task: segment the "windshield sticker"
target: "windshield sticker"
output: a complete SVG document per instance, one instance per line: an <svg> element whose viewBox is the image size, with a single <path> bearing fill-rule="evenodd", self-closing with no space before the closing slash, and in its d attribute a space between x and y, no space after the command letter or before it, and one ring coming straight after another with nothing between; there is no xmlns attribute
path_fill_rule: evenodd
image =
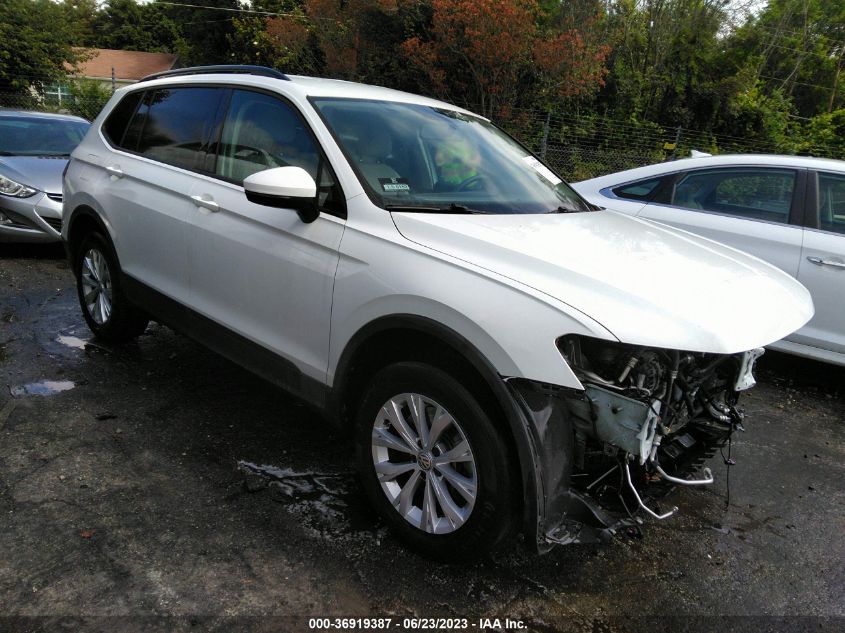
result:
<svg viewBox="0 0 845 633"><path fill-rule="evenodd" d="M559 178L549 169L533 156L526 156L522 158L526 164L533 168L537 173L554 186L559 184L563 181Z"/></svg>
<svg viewBox="0 0 845 633"><path fill-rule="evenodd" d="M410 193L410 186L406 178L378 178L379 182L385 192L397 193L398 192L403 192Z"/></svg>

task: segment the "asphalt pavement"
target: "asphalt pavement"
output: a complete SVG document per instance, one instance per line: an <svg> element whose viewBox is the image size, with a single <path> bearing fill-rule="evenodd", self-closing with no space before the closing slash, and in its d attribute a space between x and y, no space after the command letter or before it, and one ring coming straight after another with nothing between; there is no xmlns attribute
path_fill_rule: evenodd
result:
<svg viewBox="0 0 845 633"><path fill-rule="evenodd" d="M117 349L92 340L78 308L73 279L60 248L0 246L0 630L311 630L310 618L392 618L391 630L426 629L424 618L464 618L468 629L552 631L693 630L845 630L845 369L770 352L759 361L759 385L744 398L747 431L733 442L729 504L726 508L726 467L719 457L710 464L718 481L711 487L676 490L671 498L680 515L664 522L647 521L642 538L621 538L609 544L560 547L541 557L530 553L518 539L487 559L474 564L448 565L428 561L405 549L364 504L352 472L349 442L309 409L236 366L164 327L153 323L137 342Z"/></svg>

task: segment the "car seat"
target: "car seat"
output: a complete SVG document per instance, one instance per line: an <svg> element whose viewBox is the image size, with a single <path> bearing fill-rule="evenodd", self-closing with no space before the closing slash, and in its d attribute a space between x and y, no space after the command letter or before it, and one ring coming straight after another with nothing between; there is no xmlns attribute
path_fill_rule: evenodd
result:
<svg viewBox="0 0 845 633"><path fill-rule="evenodd" d="M372 126L367 132L359 134L357 143L358 163L360 170L371 187L381 194L384 190L379 179L388 178L399 178L400 174L386 162L392 153L392 140L389 132L383 126Z"/></svg>

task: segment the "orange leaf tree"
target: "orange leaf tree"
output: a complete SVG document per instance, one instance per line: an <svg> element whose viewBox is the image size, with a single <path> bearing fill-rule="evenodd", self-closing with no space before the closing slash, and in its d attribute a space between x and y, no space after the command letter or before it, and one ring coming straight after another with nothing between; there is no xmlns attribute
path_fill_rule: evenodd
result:
<svg viewBox="0 0 845 633"><path fill-rule="evenodd" d="M390 23L397 10L398 0L305 0L291 3L293 7L287 7L282 0L273 0L273 5L265 0L252 5L261 10L279 13L271 17L248 17L237 20L242 32L233 41L234 48L239 51L250 50L249 59L256 63L267 63L291 72L300 72L353 80L367 79L372 60L395 57L394 46L385 46L383 37L379 37L378 28L396 27Z"/></svg>
<svg viewBox="0 0 845 633"><path fill-rule="evenodd" d="M601 85L608 49L593 42L574 27L569 28L549 24L535 0L432 0L432 17L430 30L426 35L410 37L402 44L402 51L412 66L427 77L435 92L447 99L467 104L490 116L526 101L526 97L567 98L589 94Z"/></svg>

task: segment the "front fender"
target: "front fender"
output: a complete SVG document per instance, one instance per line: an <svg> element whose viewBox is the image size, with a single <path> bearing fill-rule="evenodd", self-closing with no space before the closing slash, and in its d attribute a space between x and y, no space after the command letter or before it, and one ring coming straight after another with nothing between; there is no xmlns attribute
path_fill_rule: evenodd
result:
<svg viewBox="0 0 845 633"><path fill-rule="evenodd" d="M407 241L396 243L347 227L341 246L341 256L336 276L332 312L332 324L327 382L332 385L340 356L353 336L370 323L391 315L412 315L439 323L461 335L487 358L500 376L524 378L579 389L581 385L557 349L555 341L564 334L580 334L615 341L615 337L597 322L547 296L537 296L530 289L515 282Z"/></svg>

